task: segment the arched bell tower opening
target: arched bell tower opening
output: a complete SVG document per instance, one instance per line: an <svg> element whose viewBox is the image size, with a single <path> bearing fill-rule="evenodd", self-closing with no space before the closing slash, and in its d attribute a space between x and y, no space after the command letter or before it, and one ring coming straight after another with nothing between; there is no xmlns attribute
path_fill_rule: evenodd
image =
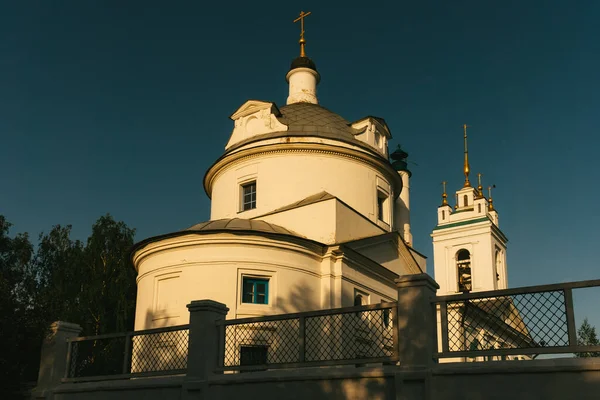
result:
<svg viewBox="0 0 600 400"><path fill-rule="evenodd" d="M471 267L471 256L469 251L465 249L460 249L456 254L457 277L458 289L459 292L469 292L472 290Z"/></svg>

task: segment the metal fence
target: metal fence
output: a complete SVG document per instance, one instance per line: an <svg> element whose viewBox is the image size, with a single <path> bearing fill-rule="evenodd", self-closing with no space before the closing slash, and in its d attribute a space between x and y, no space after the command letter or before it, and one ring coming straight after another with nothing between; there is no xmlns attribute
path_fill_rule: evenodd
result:
<svg viewBox="0 0 600 400"><path fill-rule="evenodd" d="M137 376L167 375L185 373L187 366L189 324L171 327L86 337L79 337L68 340L67 370L64 381L68 382L113 379L122 379Z"/></svg>
<svg viewBox="0 0 600 400"><path fill-rule="evenodd" d="M381 303L379 304L300 313L222 321L220 325L221 335L224 340L223 352L220 358L220 370L253 370L310 366L394 362L398 360L397 345L396 303Z"/></svg>
<svg viewBox="0 0 600 400"><path fill-rule="evenodd" d="M578 346L573 303L573 289L600 286L600 280L584 281L453 295L437 297L434 301L441 327L440 346L436 358L461 357L488 360L504 359L508 356L515 358L530 359L542 354L575 353L581 352L600 351L600 346Z"/></svg>

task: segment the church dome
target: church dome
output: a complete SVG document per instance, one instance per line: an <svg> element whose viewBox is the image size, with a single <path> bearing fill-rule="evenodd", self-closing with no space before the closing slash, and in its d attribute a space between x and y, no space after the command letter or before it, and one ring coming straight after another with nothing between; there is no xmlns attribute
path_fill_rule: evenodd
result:
<svg viewBox="0 0 600 400"><path fill-rule="evenodd" d="M306 57L298 57L292 61L290 69L291 70L298 68L308 68L317 71L316 66L316 65L310 58Z"/></svg>
<svg viewBox="0 0 600 400"><path fill-rule="evenodd" d="M284 130L257 135L245 139L228 148L226 153L236 150L250 143L268 139L284 137L312 137L323 138L341 141L349 144L361 147L370 152L376 153L372 147L355 137L360 132L352 127L350 122L341 116L317 104L302 102L285 105L279 109L280 114L277 118L279 122L286 126L288 130Z"/></svg>
<svg viewBox="0 0 600 400"><path fill-rule="evenodd" d="M280 110L282 114L282 122L288 126L287 134L301 133L304 135L315 135L340 140L358 142L354 137L355 130L350 127L350 123L339 115L317 104L305 103L294 103L282 107Z"/></svg>
<svg viewBox="0 0 600 400"><path fill-rule="evenodd" d="M226 231L251 231L269 233L290 235L300 237L304 237L298 234L278 225L259 220L255 220L236 218L232 218L230 219L221 219L208 221L196 224L178 233L183 234L187 232L212 232L217 231L221 232Z"/></svg>
<svg viewBox="0 0 600 400"><path fill-rule="evenodd" d="M186 229L148 238L135 244L131 252L132 255L147 244L169 238L181 236L194 233L202 233L202 234L230 232L256 232L287 235L301 238L305 237L281 226L260 220L255 220L236 218L225 218L221 219L207 221L196 224Z"/></svg>

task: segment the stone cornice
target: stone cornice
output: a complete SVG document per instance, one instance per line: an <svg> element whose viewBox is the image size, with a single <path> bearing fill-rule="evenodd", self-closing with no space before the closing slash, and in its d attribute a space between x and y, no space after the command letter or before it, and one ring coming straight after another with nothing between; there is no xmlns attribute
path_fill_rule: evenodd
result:
<svg viewBox="0 0 600 400"><path fill-rule="evenodd" d="M278 143L254 147L223 155L208 169L204 177L204 189L209 198L211 198L212 186L214 181L217 177L225 168L229 168L249 159L255 158L267 155L298 153L327 155L352 159L359 162L364 163L380 172L386 176L392 184L393 188L394 197L398 196L402 188L402 180L390 163L383 159L357 150L341 146L318 143Z"/></svg>
<svg viewBox="0 0 600 400"><path fill-rule="evenodd" d="M271 248L278 248L301 253L314 258L318 261L322 259L324 249L323 245L313 241L289 235L250 231L237 231L233 233L229 231L205 231L197 232L184 231L152 238L138 244L132 251L131 258L135 268L139 273L139 265L147 257L159 252L177 250L192 246L236 245L261 246Z"/></svg>

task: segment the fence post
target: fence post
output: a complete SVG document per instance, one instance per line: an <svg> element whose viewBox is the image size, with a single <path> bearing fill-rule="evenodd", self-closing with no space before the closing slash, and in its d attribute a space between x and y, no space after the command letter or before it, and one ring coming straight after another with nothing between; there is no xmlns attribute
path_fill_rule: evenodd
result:
<svg viewBox="0 0 600 400"><path fill-rule="evenodd" d="M219 346L224 346L225 342L224 338L220 337L223 331L218 325L218 321L224 320L229 310L224 304L210 300L200 300L196 301L192 301L187 307L190 313L188 356L187 375L196 378L205 379L212 374L218 365L220 351Z"/></svg>
<svg viewBox="0 0 600 400"><path fill-rule="evenodd" d="M400 366L407 367L430 367L433 362L433 355L437 348L436 337L436 323L435 306L432 301L439 286L434 279L425 273L410 275L405 275L395 280L398 293L397 311L398 331L397 343Z"/></svg>
<svg viewBox="0 0 600 400"><path fill-rule="evenodd" d="M34 391L34 397L45 397L44 391L50 390L61 383L61 381L66 375L68 371L68 363L67 356L69 349L68 339L76 337L80 334L82 328L77 324L60 321L56 321L50 325L50 331L44 339L42 345L37 385Z"/></svg>
<svg viewBox="0 0 600 400"><path fill-rule="evenodd" d="M564 295L565 309L567 324L569 344L571 346L577 346L577 335L575 321L573 304L573 300L572 289L568 288L563 291Z"/></svg>

